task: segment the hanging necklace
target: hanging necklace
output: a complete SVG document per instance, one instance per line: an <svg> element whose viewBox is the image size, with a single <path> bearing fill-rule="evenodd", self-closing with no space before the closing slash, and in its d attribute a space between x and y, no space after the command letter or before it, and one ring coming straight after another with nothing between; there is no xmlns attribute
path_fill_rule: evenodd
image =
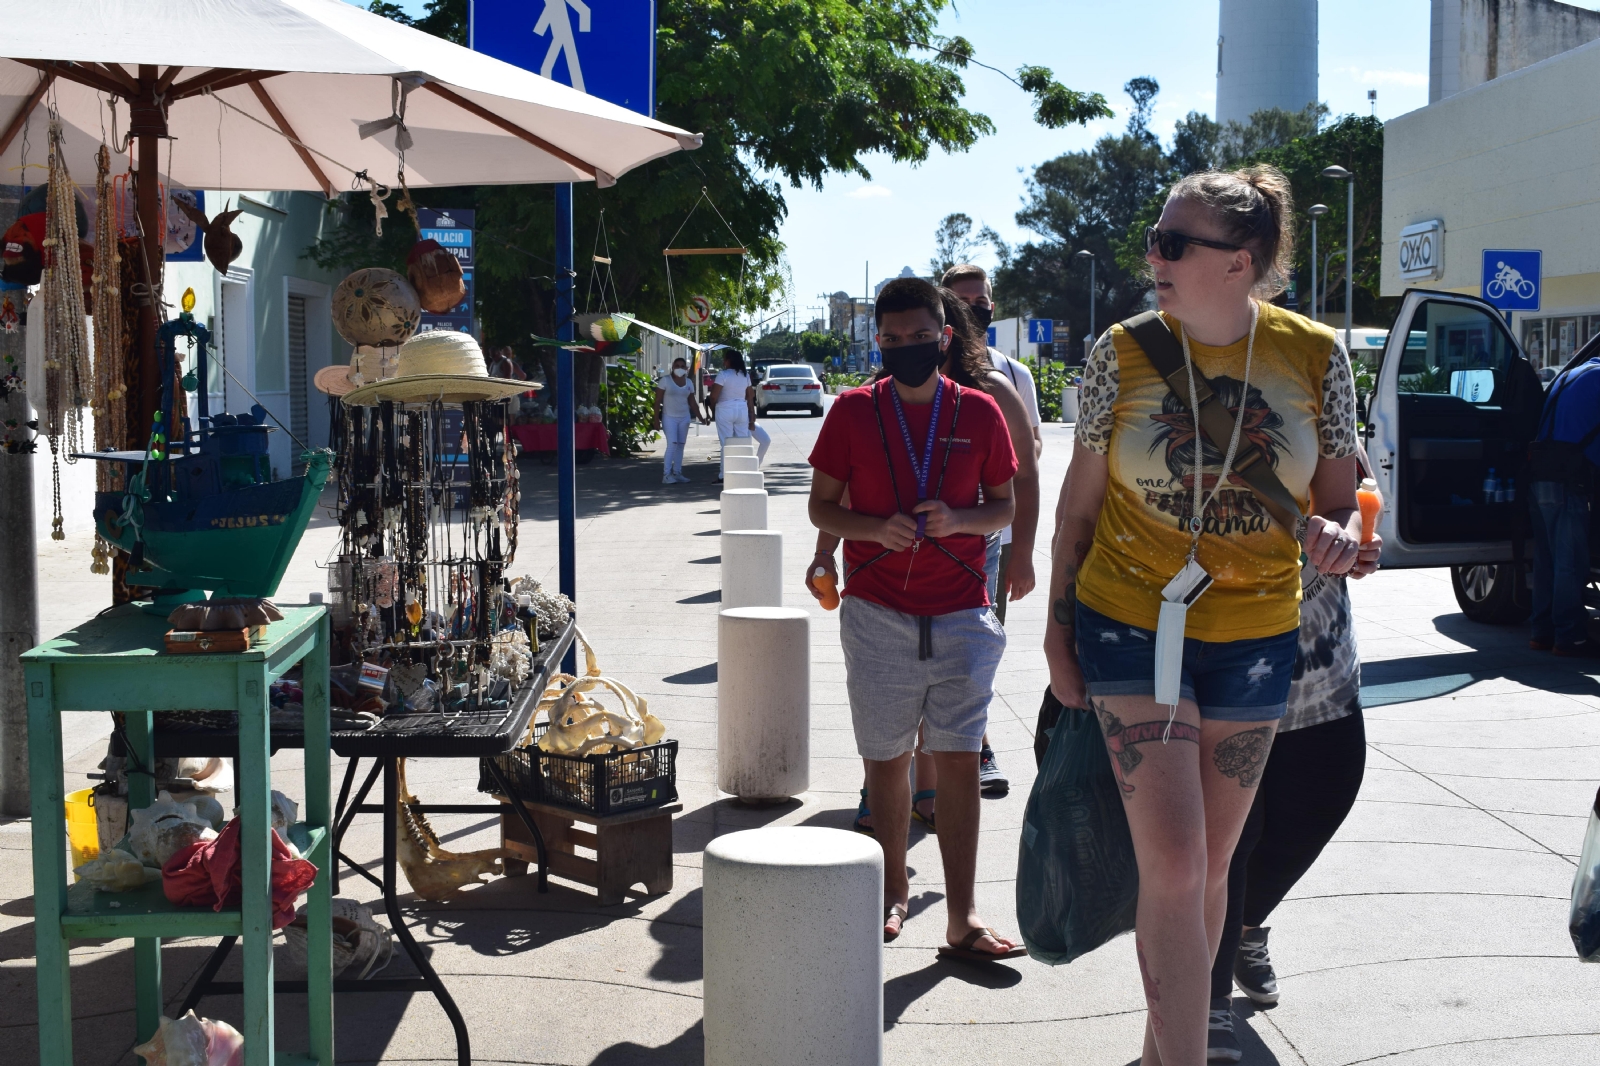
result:
<svg viewBox="0 0 1600 1066"><path fill-rule="evenodd" d="M1231 473L1242 431L1247 402L1254 341L1259 317L1259 305L1252 299L1250 329L1248 334L1246 358L1236 417L1221 469L1215 486L1202 500L1203 478L1203 440L1199 417L1200 410L1189 339L1181 320L1179 327L1188 378L1191 417L1193 422L1194 448L1192 467L1193 510L1189 522L1191 537L1190 560L1195 558L1202 529L1204 512L1211 504Z"/></svg>

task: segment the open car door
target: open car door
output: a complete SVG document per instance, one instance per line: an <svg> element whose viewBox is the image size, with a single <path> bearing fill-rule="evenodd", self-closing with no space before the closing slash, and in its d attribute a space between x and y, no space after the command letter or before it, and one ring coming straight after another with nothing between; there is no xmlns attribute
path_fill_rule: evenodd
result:
<svg viewBox="0 0 1600 1066"><path fill-rule="evenodd" d="M1391 568L1451 566L1458 600L1469 616L1482 621L1512 621L1527 614L1528 598L1519 568L1527 535L1525 488L1521 481L1527 443L1535 432L1544 396L1539 381L1496 308L1474 296L1408 289L1387 340L1368 417L1367 445L1386 504L1378 526L1384 541L1382 565ZM1485 488L1491 477L1500 489L1491 495Z"/></svg>

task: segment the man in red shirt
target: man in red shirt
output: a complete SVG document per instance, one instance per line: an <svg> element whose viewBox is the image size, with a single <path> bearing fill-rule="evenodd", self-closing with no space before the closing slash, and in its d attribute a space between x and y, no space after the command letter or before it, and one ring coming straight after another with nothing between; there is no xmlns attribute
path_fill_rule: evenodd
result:
<svg viewBox="0 0 1600 1066"><path fill-rule="evenodd" d="M973 895L979 818L979 756L995 672L1006 640L991 609L984 572L985 535L1009 524L1014 512L1011 481L1018 465L1000 407L979 389L961 387L938 373L952 339L938 291L929 282L907 278L885 285L876 302L877 339L889 377L838 396L829 413L810 458L814 471L808 511L815 526L844 539L845 576L840 623L855 737L866 771L877 837L885 852L885 941L898 937L907 914L909 884L905 861L911 802L908 770L919 726L924 726L923 750L935 761L940 783L938 836L946 880L948 956L983 962L1025 953L1015 943L988 930L977 916Z"/></svg>

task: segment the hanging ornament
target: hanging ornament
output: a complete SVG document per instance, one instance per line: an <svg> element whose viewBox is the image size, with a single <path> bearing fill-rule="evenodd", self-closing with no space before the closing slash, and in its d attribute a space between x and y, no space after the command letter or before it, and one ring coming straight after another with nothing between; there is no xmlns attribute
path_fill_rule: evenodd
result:
<svg viewBox="0 0 1600 1066"><path fill-rule="evenodd" d="M124 326L121 299L121 258L117 195L110 175L111 153L103 144L96 155L95 267L91 277L94 346L93 389L95 447L98 452L117 450L127 447L126 391L124 372ZM111 547L97 532L92 552L91 573L109 574ZM110 491L118 487L113 463L96 463L97 490Z"/></svg>
<svg viewBox="0 0 1600 1066"><path fill-rule="evenodd" d="M82 409L94 391L89 369L79 219L79 207L64 155L64 136L60 119L52 110L49 131L49 155L43 264L40 293L44 310L45 430L52 453L53 515L51 539L64 540L60 493L61 435L66 435L67 462L75 462L71 455L82 450Z"/></svg>

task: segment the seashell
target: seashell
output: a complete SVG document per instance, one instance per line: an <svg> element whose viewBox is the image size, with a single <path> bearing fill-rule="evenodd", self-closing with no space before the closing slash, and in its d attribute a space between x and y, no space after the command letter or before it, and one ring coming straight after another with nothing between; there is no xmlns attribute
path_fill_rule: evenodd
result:
<svg viewBox="0 0 1600 1066"><path fill-rule="evenodd" d="M244 1040L242 1034L224 1021L198 1018L192 1010L179 1019L161 1016L159 1029L149 1042L133 1048L134 1053L142 1058L146 1066L242 1066L244 1059Z"/></svg>
<svg viewBox="0 0 1600 1066"><path fill-rule="evenodd" d="M193 803L177 803L168 791L161 791L154 805L131 812L132 825L128 833L128 842L134 856L146 866L163 867L173 854L192 843L215 838L217 834L206 819L199 815Z"/></svg>
<svg viewBox="0 0 1600 1066"><path fill-rule="evenodd" d="M113 848L101 852L98 858L74 869L78 880L88 882L100 891L118 892L140 887L147 883L160 880L161 869L143 865L136 856L126 851Z"/></svg>

